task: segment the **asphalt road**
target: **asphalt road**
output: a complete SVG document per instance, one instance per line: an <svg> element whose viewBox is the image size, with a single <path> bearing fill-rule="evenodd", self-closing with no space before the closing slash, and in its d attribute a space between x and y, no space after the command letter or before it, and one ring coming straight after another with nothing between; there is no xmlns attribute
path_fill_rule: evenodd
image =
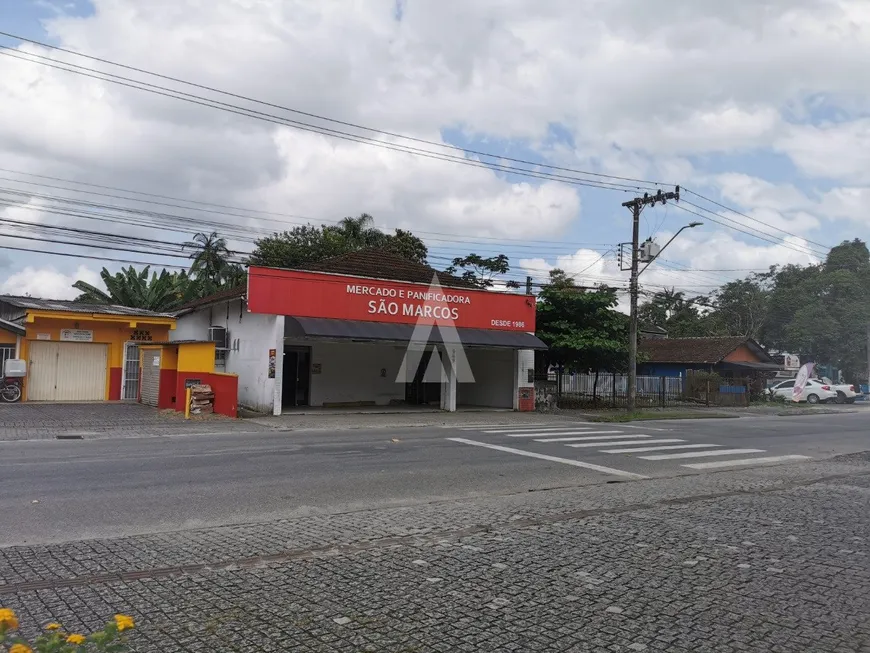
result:
<svg viewBox="0 0 870 653"><path fill-rule="evenodd" d="M739 467L761 464L798 464L835 455L870 450L870 412L833 415L637 423L632 425L542 422L541 427L406 428L333 432L243 433L70 441L0 442L0 513L3 517L0 546L109 537L271 520L324 512L335 513L436 501L616 482L641 481L645 478L729 471L728 461L740 461ZM700 468L686 465L724 463ZM649 449L625 454L625 449Z"/></svg>

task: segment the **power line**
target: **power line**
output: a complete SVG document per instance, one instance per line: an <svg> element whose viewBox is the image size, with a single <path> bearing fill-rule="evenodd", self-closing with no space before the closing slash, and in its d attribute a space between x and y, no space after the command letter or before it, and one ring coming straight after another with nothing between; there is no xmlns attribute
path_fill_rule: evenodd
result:
<svg viewBox="0 0 870 653"><path fill-rule="evenodd" d="M643 190L653 190L651 186L628 185L620 183L576 178L558 174L541 172L492 162L483 162L458 156L434 152L415 147L387 142L360 135L302 122L180 91L64 62L64 66L28 58L35 57L52 61L56 60L29 53L25 57L7 51L17 49L0 45L1 55L87 77L214 109L308 132L428 158L532 178L563 182L567 184L627 192ZM91 74L82 70L92 70ZM83 69L77 70L65 66Z"/></svg>
<svg viewBox="0 0 870 653"><path fill-rule="evenodd" d="M136 194L179 202L184 202L201 206L221 208L245 213L230 213L206 210L205 212L257 220L262 220L287 225L302 225L316 223L338 223L342 220L318 219L308 217L212 203L185 199L122 188L95 184L55 177L0 168L0 172L29 176L125 193ZM502 243L518 242L528 246L535 244L560 244L560 249L564 246L576 246L585 248L592 246L612 246L608 243L587 243L572 241L555 241L483 236L472 236L426 231L414 229L414 233L470 241L478 240ZM0 180L93 195L189 210L203 210L175 204L126 197L119 195L84 190L3 177ZM246 215L246 213L260 213L271 216L279 216L304 221L298 222L266 218L255 215ZM438 242L439 239L426 239ZM454 239L442 242L455 242Z"/></svg>
<svg viewBox="0 0 870 653"><path fill-rule="evenodd" d="M269 114L118 75L32 53L25 53L9 46L0 47L18 53L0 52L7 56L77 74L193 103L308 131L412 154L518 175L614 190L643 189L639 186L610 182L603 182L538 172L513 166L482 162L396 144L388 144L383 141ZM6 32L0 32L4 36L81 57L228 96L329 122L388 136L490 158L596 177L600 179L615 179L643 184L661 185L656 182L568 168L513 158L436 142L363 126L258 100L245 96L88 55ZM767 227L798 238L789 232L775 227L694 192L688 191L703 199ZM730 221L730 219L692 203L696 207ZM754 236L733 226L717 222L721 225ZM78 69L74 70L57 65L58 63ZM822 247L828 246L806 240Z"/></svg>
<svg viewBox="0 0 870 653"><path fill-rule="evenodd" d="M701 213L687 208L679 203L673 205L681 210L705 219L725 227L764 241L796 252L804 255L817 256L823 256L826 254L816 252L809 248L799 249L796 247L801 247L784 240L773 240L767 237L770 234L765 234L759 235L717 220L709 215L710 214L728 220L724 216L711 210L701 208L708 213Z"/></svg>
<svg viewBox="0 0 870 653"><path fill-rule="evenodd" d="M470 154L552 169L602 178L636 182L653 186L672 185L654 181L613 175L558 166L510 157L414 137L352 123L256 99L174 77L161 74L53 45L0 31L0 35L65 53L114 66L207 91L242 100L328 122L383 135ZM43 58L39 55L32 54L32 56Z"/></svg>
<svg viewBox="0 0 870 653"><path fill-rule="evenodd" d="M792 233L764 222L759 219L740 212L715 200L709 198L689 189L684 189L689 193L696 196L700 199L711 203L728 211L764 225L793 237L800 238L809 243L820 246L826 250L830 250L831 246L820 243Z"/></svg>

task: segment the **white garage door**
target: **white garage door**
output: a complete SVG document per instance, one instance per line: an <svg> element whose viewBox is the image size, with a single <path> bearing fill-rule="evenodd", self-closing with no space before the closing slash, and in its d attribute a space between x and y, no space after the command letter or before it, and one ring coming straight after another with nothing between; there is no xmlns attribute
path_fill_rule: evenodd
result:
<svg viewBox="0 0 870 653"><path fill-rule="evenodd" d="M29 348L29 361L27 399L37 401L101 401L106 399L107 353L108 345L102 344L32 341Z"/></svg>

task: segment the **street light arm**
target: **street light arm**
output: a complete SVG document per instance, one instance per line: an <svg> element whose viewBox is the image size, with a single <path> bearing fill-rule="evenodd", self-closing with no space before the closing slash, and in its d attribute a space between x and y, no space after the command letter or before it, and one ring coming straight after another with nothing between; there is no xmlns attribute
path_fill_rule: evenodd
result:
<svg viewBox="0 0 870 653"><path fill-rule="evenodd" d="M638 273L638 277L656 260L658 259L665 250L679 235L683 231L690 228L701 226L702 223L698 222L694 222L680 228L659 251Z"/></svg>

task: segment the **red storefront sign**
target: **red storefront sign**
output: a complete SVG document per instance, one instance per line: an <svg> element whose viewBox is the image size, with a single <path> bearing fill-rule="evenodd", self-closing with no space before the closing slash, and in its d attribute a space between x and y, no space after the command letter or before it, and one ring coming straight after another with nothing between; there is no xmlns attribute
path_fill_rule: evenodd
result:
<svg viewBox="0 0 870 653"><path fill-rule="evenodd" d="M477 290L462 290L441 286L379 280L342 275L250 267L248 277L247 308L254 313L364 321L414 324L420 322L451 324L456 327L531 332L535 331L535 298L526 295Z"/></svg>

